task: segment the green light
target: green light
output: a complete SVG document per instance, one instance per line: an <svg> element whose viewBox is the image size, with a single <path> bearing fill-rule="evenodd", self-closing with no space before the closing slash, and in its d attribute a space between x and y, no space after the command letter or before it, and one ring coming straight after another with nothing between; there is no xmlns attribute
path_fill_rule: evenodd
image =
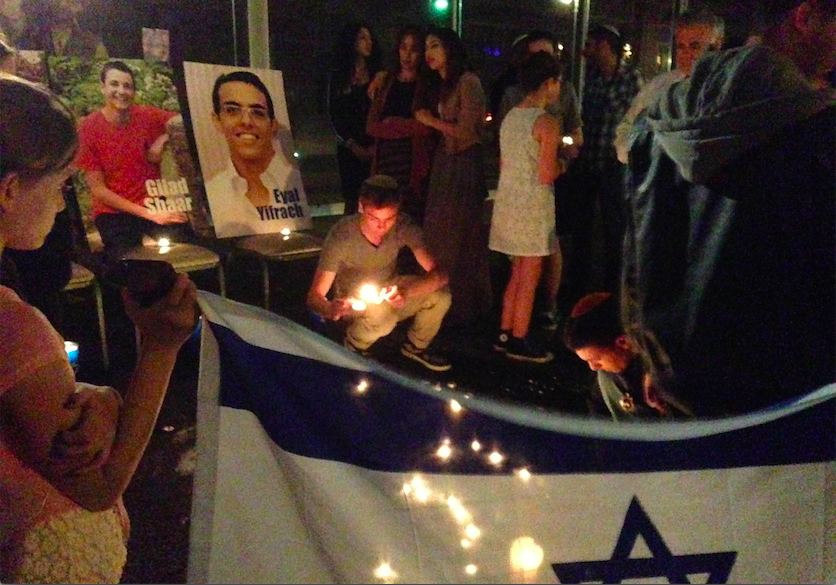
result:
<svg viewBox="0 0 836 585"><path fill-rule="evenodd" d="M439 11L444 11L448 9L449 5L449 4L448 0L435 0L433 6L434 4L435 9Z"/></svg>

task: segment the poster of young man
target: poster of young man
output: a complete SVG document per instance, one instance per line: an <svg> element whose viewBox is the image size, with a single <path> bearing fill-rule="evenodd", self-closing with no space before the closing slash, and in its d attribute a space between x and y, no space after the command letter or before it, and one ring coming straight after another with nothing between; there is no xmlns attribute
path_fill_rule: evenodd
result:
<svg viewBox="0 0 836 585"><path fill-rule="evenodd" d="M294 152L281 71L212 65L185 62L184 67L189 107L208 201L217 237L222 238L309 228L311 224L310 212Z"/></svg>
<svg viewBox="0 0 836 585"><path fill-rule="evenodd" d="M77 181L80 205L86 217L90 211L106 247L116 253L139 244L144 236L164 235L175 242L193 240L195 224L205 223L205 209L186 176L180 172L181 158L189 156L187 141L170 138L182 134L183 123L170 67L163 62L128 59L93 60L76 57L50 57L48 62L53 89L66 100L79 121L80 148L77 165L83 172L81 180Z"/></svg>

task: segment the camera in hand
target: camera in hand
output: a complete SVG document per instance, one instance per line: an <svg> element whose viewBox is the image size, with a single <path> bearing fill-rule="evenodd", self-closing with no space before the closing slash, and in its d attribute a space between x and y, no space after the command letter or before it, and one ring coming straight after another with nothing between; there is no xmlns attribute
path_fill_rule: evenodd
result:
<svg viewBox="0 0 836 585"><path fill-rule="evenodd" d="M157 260L135 260L127 259L121 261L106 273L105 279L114 285L127 288L130 295L140 307L146 308L165 297L174 286L177 276L175 271L170 263Z"/></svg>

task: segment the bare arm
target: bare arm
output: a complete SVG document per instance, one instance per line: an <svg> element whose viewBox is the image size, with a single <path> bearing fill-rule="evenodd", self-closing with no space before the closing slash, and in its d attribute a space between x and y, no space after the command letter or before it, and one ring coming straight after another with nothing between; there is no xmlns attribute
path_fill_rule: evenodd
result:
<svg viewBox="0 0 836 585"><path fill-rule="evenodd" d="M417 261L426 272L424 276L411 282L405 289L399 289L399 293L404 297L408 297L428 294L436 291L447 285L449 279L447 274L438 268L434 259L429 251L425 248L416 248L412 250Z"/></svg>
<svg viewBox="0 0 836 585"><path fill-rule="evenodd" d="M73 465L54 454L54 441L57 433L72 428L79 411L68 407L65 399L74 393L73 374L66 361L56 360L43 366L25 378L2 398L4 420L12 420L14 425L4 425L4 438L15 453L54 485L59 491L89 510L106 510L113 506L128 485L144 452L153 430L179 349L193 330L197 315L195 286L184 276L180 276L172 292L164 299L148 309L140 309L129 299L125 299L126 309L140 331L141 340L136 368L128 386L127 395L120 413L110 455L102 465L89 468L89 461L78 461Z"/></svg>
<svg viewBox="0 0 836 585"><path fill-rule="evenodd" d="M557 157L557 151L562 139L560 124L557 119L548 114L543 114L537 118L532 131L535 139L540 143L538 162L538 177L541 184L551 184L559 177L562 171L562 164Z"/></svg>
<svg viewBox="0 0 836 585"><path fill-rule="evenodd" d="M157 164L161 163L163 150L169 139L169 135L166 133L160 135L148 149L146 153L146 159L152 163Z"/></svg>
<svg viewBox="0 0 836 585"><path fill-rule="evenodd" d="M332 320L337 320L349 312L350 308L349 304L343 299L328 300L326 296L330 289L334 281L336 274L335 272L317 269L314 275L312 283L308 292L306 301L308 308L320 315L324 318Z"/></svg>

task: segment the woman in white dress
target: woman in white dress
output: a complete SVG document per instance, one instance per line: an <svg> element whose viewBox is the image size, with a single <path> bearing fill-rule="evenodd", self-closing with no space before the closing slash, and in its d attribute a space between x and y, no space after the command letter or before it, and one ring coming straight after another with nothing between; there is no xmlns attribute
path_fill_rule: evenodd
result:
<svg viewBox="0 0 836 585"><path fill-rule="evenodd" d="M545 364L553 358L553 354L538 346L528 333L535 293L542 271L543 259L559 250L555 223L553 183L561 172L557 152L561 139L560 122L545 111L545 106L557 100L560 92L561 68L555 58L545 53L534 53L522 66L518 80L526 94L526 98L506 115L500 130L500 177L492 218L489 245L490 249L511 256L511 276L504 294L499 336L494 347L511 359Z"/></svg>

